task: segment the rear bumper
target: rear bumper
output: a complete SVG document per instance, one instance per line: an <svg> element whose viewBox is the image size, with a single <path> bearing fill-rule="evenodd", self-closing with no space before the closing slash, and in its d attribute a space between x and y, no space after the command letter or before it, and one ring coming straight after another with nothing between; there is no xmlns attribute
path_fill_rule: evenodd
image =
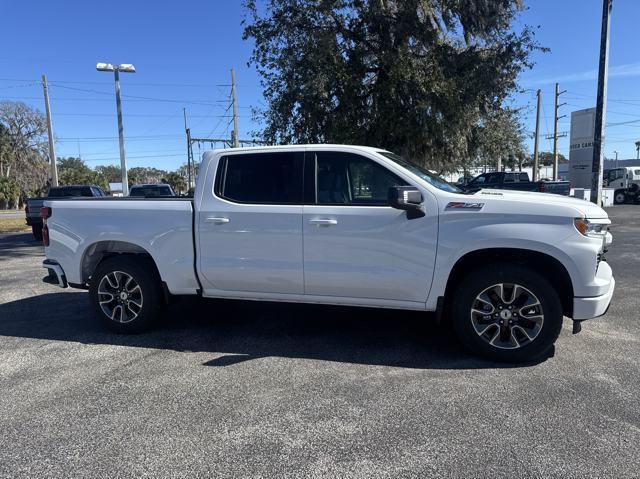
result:
<svg viewBox="0 0 640 479"><path fill-rule="evenodd" d="M610 267L606 262L602 262L599 267L596 275L596 279L606 283L606 292L601 295L593 297L575 297L573 307L573 320L583 320L595 318L604 315L608 310L613 294L615 287L615 281Z"/></svg>
<svg viewBox="0 0 640 479"><path fill-rule="evenodd" d="M26 219L26 224L30 226L38 225L42 225L43 223L42 218L38 217L31 217L27 216Z"/></svg>
<svg viewBox="0 0 640 479"><path fill-rule="evenodd" d="M62 288L67 288L68 284L65 273L62 268L57 262L52 260L47 259L42 262L42 267L48 270L48 275L43 278L43 282L50 284L54 284L59 286Z"/></svg>

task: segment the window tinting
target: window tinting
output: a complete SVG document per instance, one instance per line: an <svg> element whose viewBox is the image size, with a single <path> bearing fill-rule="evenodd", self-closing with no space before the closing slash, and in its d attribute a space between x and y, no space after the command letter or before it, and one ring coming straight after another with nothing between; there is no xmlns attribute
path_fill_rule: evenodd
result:
<svg viewBox="0 0 640 479"><path fill-rule="evenodd" d="M150 185L146 186L136 186L132 187L130 191L129 196L134 197L143 197L147 198L160 197L166 197L173 196L172 191L169 186L165 185Z"/></svg>
<svg viewBox="0 0 640 479"><path fill-rule="evenodd" d="M49 189L48 197L52 198L73 197L89 197L93 196L91 192L91 188L87 187L77 186L79 187L72 186L70 187L66 186L64 187L53 187Z"/></svg>
<svg viewBox="0 0 640 479"><path fill-rule="evenodd" d="M355 154L339 152L316 152L316 170L317 204L381 205L388 205L388 191L390 187L408 184L376 162Z"/></svg>
<svg viewBox="0 0 640 479"><path fill-rule="evenodd" d="M218 176L221 180L216 191L222 197L233 201L245 203L282 204L301 204L303 183L302 174L304 153L289 152L287 153L263 153L230 155L221 159Z"/></svg>

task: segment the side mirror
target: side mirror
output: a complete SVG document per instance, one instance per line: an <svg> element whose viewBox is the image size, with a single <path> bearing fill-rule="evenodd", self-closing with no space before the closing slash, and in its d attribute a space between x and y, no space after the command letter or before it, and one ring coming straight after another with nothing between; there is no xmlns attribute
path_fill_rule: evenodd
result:
<svg viewBox="0 0 640 479"><path fill-rule="evenodd" d="M406 211L408 219L413 219L425 216L426 212L423 203L423 198L421 192L416 187L410 186L399 186L395 187L389 187L388 196L389 205L394 208Z"/></svg>

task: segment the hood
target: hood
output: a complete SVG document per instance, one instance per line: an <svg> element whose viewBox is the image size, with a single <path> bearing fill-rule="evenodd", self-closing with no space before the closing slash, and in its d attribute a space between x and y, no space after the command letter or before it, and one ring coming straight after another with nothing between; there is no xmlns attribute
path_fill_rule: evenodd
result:
<svg viewBox="0 0 640 479"><path fill-rule="evenodd" d="M585 218L608 218L608 214L600 207L588 201L571 197L547 193L529 192L509 190L489 189L483 189L470 196L479 199L512 201L526 203L533 205L546 205L565 206L570 207L576 210Z"/></svg>

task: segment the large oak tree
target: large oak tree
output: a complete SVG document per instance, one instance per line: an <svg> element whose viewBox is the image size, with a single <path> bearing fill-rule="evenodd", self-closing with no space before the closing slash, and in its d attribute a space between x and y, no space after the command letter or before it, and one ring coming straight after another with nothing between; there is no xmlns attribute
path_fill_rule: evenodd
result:
<svg viewBox="0 0 640 479"><path fill-rule="evenodd" d="M529 27L514 28L514 21L523 6L519 0L266 0L258 6L254 0L245 0L246 15L244 37L254 42L251 60L261 74L267 106L261 113L264 140L274 143L335 142L380 146L408 156L434 169L451 171L477 158L481 147L488 151L486 142L514 135L495 135L493 140L479 138L488 131L484 126L497 117L507 97L517 89L516 78L521 71L531 66L530 55L538 46ZM500 122L515 132L520 131L515 115L506 115L508 122ZM488 148L507 155L508 145Z"/></svg>

